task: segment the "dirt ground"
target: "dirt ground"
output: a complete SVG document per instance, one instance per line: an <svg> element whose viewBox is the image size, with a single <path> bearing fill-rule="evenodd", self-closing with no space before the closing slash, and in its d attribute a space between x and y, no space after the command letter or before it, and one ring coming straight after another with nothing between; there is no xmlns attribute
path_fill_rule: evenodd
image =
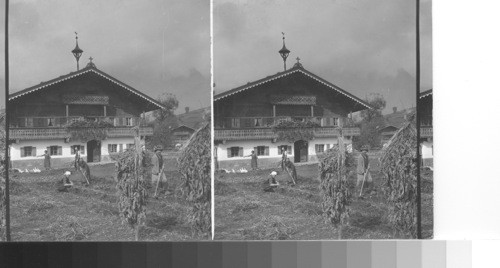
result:
<svg viewBox="0 0 500 268"><path fill-rule="evenodd" d="M217 174L215 181L215 239L222 240L289 240L305 240L338 239L338 231L330 224L326 224L322 216L321 201L319 190L318 164L297 166L298 181L295 187L286 183L290 180L286 173L279 172L277 179L280 183L278 191L274 193L267 193L262 191L262 184L272 170L262 170L239 174ZM358 199L359 189L355 189L355 176L350 176L351 191L353 194L350 224L343 231L342 239L404 239L405 237L394 233L386 218L387 212L387 203L381 187L383 180L376 159L371 159L373 180L376 193ZM423 175L422 200L422 222L423 238L432 238L433 200L432 173L426 170Z"/></svg>
<svg viewBox="0 0 500 268"><path fill-rule="evenodd" d="M84 179L80 173L74 173L71 178L75 185L69 192L56 192L56 181L60 180L65 169L46 171L36 174L17 173L11 180L11 209L12 241L123 241L134 240L134 232L128 225L124 224L118 214L118 195L114 178L115 168L114 164L91 166L92 177L90 186L83 185ZM191 207L183 199L177 198L175 194L167 196L163 195L158 199L151 198L155 189L149 188L150 198L147 206L146 223L140 233L141 240L162 241L197 240L203 238L193 236L191 229L187 222L187 214ZM174 171L166 171L169 182L169 190L174 191L179 182L180 175Z"/></svg>

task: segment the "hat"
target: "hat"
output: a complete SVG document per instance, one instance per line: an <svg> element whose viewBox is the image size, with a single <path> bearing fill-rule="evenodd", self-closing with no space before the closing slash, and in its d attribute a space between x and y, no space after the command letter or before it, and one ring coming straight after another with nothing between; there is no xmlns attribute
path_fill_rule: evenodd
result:
<svg viewBox="0 0 500 268"><path fill-rule="evenodd" d="M66 171L64 174L68 176L72 174L71 173L70 171Z"/></svg>
<svg viewBox="0 0 500 268"><path fill-rule="evenodd" d="M277 175L277 172L276 171L272 171L270 175L275 176Z"/></svg>
<svg viewBox="0 0 500 268"><path fill-rule="evenodd" d="M361 151L369 151L369 146L368 145L364 145L361 147Z"/></svg>
<svg viewBox="0 0 500 268"><path fill-rule="evenodd" d="M154 146L153 150L155 151L159 151L157 150L161 151L163 150L163 149L162 145L158 145Z"/></svg>

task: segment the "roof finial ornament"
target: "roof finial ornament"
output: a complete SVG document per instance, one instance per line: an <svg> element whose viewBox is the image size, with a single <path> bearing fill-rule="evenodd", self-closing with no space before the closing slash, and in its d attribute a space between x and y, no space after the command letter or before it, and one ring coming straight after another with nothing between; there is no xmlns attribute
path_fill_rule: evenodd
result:
<svg viewBox="0 0 500 268"><path fill-rule="evenodd" d="M302 64L300 62L300 58L298 57L296 58L297 62L294 64L294 68L303 68Z"/></svg>
<svg viewBox="0 0 500 268"><path fill-rule="evenodd" d="M73 54L76 59L77 63L77 72L79 69L79 59L81 56L83 52L83 50L79 48L78 43L78 35L76 31L75 33L76 45L74 49L72 51Z"/></svg>
<svg viewBox="0 0 500 268"><path fill-rule="evenodd" d="M89 63L85 66L88 68L96 68L96 65L92 62L93 58L94 57L89 57Z"/></svg>
<svg viewBox="0 0 500 268"><path fill-rule="evenodd" d="M281 50L279 50L279 53L283 59L284 65L284 71L286 71L286 60L290 52L291 51L287 49L285 45L285 34L286 33L282 32L283 37L282 38L283 42L283 46Z"/></svg>

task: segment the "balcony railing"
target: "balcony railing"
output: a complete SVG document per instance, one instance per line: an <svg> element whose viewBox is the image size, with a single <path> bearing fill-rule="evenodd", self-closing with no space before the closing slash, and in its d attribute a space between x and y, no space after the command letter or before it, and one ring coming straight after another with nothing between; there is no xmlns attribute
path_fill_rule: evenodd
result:
<svg viewBox="0 0 500 268"><path fill-rule="evenodd" d="M215 140L240 140L263 139L273 139L278 137L270 128L255 128L253 129L215 129L214 136ZM320 128L316 128L314 131L314 137L336 137L340 136L338 127L324 127ZM360 129L351 127L349 128L343 128L343 136L360 136Z"/></svg>
<svg viewBox="0 0 500 268"><path fill-rule="evenodd" d="M431 137L433 137L433 127L431 126L429 127L420 127L420 136L424 138Z"/></svg>
<svg viewBox="0 0 500 268"><path fill-rule="evenodd" d="M281 121L312 121L318 123L322 127L335 127L341 124L344 126L351 126L353 125L350 119L346 118L332 117L317 117L295 116L279 116L275 117L231 117L215 118L215 129L236 129L249 128L253 129L258 128L270 128L275 124Z"/></svg>
<svg viewBox="0 0 500 268"><path fill-rule="evenodd" d="M69 138L70 134L66 130L65 128L49 127L47 128L10 128L9 133L11 139L30 140L41 139L62 139ZM108 137L130 137L134 135L131 127L116 127L108 129ZM140 127L140 136L151 136L153 133L153 127Z"/></svg>
<svg viewBox="0 0 500 268"><path fill-rule="evenodd" d="M125 126L134 126L143 119L139 117L112 116L71 116L67 117L55 116L46 116L44 117L17 117L11 120L10 127L13 128L63 128L67 124L73 121L81 120L102 121L107 121L111 123L116 127Z"/></svg>

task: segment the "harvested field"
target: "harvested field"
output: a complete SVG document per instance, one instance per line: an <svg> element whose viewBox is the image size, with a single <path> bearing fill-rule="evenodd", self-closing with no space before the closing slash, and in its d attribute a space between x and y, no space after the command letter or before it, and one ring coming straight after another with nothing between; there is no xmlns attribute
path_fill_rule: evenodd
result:
<svg viewBox="0 0 500 268"><path fill-rule="evenodd" d="M131 241L135 239L134 232L127 224L123 224L118 214L118 196L114 179L115 167L113 163L109 164L91 166L92 177L90 186L83 185L84 180L80 173L74 173L71 178L75 185L67 192L56 192L56 183L62 176L64 169L47 171L36 174L17 174L11 173L11 209L12 241ZM193 236L191 228L187 223L187 217L190 206L184 199L178 198L173 194L166 197L162 195L159 199L153 199L154 188L149 188L150 197L147 205L146 224L142 227L140 235L141 240L158 241L198 240L203 238ZM180 175L175 171L167 171L166 175L169 180L169 190L175 193L175 188L178 184Z"/></svg>
<svg viewBox="0 0 500 268"><path fill-rule="evenodd" d="M296 187L287 183L290 179L286 173L278 172L277 180L281 183L276 193L267 193L262 191L262 184L272 170L261 170L238 174L216 174L215 181L215 240L304 240L337 239L337 229L331 225L325 223L322 215L317 164L297 166L298 181ZM353 194L350 223L343 231L343 239L405 239L399 235L395 235L386 218L387 210L387 203L381 187L383 179L379 171L378 160L374 158L370 159L372 167L371 173L375 184L376 193L359 198L359 189L354 189L355 183L355 177L352 173L349 178L350 189ZM422 197L423 238L432 238L433 215L432 174L425 170L423 178Z"/></svg>

